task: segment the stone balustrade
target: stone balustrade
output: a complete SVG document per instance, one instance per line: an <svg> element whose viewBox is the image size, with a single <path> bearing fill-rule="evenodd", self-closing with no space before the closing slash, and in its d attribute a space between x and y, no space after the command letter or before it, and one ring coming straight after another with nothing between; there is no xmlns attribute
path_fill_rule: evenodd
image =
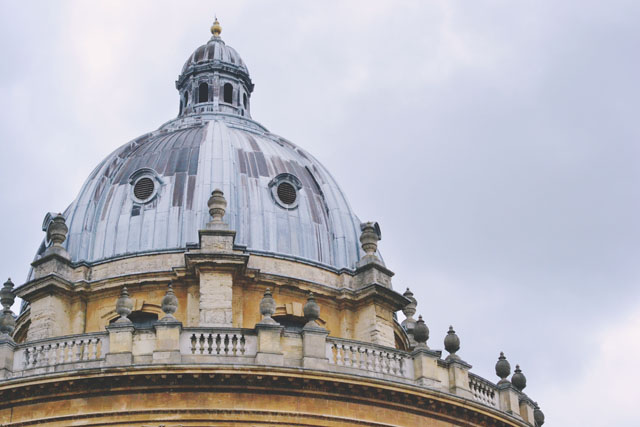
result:
<svg viewBox="0 0 640 427"><path fill-rule="evenodd" d="M394 382L452 395L501 412L519 421L523 425L532 425L533 401L513 387L501 387L467 371L471 367L464 362L441 359L440 352L425 350L408 352L369 343L326 336L326 330L284 331L281 325L257 325L256 329L226 328L183 328L179 321L165 323L159 322L152 328L136 329L132 324L111 328L107 332L85 334L0 346L0 361L12 361L0 367L4 374L0 379L0 384L4 381L65 371L127 367L132 369L158 365L217 365L253 367L265 366L314 370ZM134 342L143 340L146 344L136 346ZM307 349L301 353L293 351L297 348ZM318 347L315 352L310 346ZM307 359L314 359L311 365Z"/></svg>
<svg viewBox="0 0 640 427"><path fill-rule="evenodd" d="M332 369L339 370L345 367L347 372L354 371L361 375L371 376L375 377L387 375L396 377L413 379L413 361L410 355L405 352L390 348L367 343L358 342L330 337L327 340L327 358Z"/></svg>
<svg viewBox="0 0 640 427"><path fill-rule="evenodd" d="M469 373L469 387L475 400L489 406L496 408L498 407L498 389L496 385L485 379L474 374Z"/></svg>
<svg viewBox="0 0 640 427"><path fill-rule="evenodd" d="M71 336L59 337L51 339L40 340L17 345L13 357L13 376L19 376L39 374L45 372L53 372L77 369L79 364L85 367L96 367L102 364L108 351L109 342L107 333L94 333Z"/></svg>
<svg viewBox="0 0 640 427"><path fill-rule="evenodd" d="M197 356L219 358L221 363L224 363L224 358L228 358L231 362L235 362L237 358L242 358L255 357L257 352L257 336L254 330L246 329L220 328L221 329L203 328L184 328L180 335L180 353L184 356Z"/></svg>

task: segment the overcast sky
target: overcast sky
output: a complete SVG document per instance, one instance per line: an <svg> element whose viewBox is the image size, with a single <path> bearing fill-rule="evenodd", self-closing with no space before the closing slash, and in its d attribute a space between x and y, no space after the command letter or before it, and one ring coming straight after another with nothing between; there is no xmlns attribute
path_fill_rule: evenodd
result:
<svg viewBox="0 0 640 427"><path fill-rule="evenodd" d="M401 292L409 285L431 332L430 347L439 349L449 324L453 324L463 342L459 355L474 366L473 371L495 382L494 363L503 350L514 367L519 362L529 382L526 391L544 409L548 426L637 426L640 343L640 169L640 83L640 3L636 1L366 1L92 2L0 1L0 166L0 275L21 284L44 234L40 228L45 212L65 210L92 169L115 148L177 116L179 98L174 83L188 54L207 41L214 13L221 19L223 39L241 54L256 86L252 98L252 118L314 154L338 180L360 219L379 221L383 238L379 246L389 268L395 271L394 287Z"/></svg>

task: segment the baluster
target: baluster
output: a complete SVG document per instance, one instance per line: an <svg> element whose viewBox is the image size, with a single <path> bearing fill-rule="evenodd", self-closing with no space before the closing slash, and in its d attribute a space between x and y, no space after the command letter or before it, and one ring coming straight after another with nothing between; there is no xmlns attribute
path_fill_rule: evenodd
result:
<svg viewBox="0 0 640 427"><path fill-rule="evenodd" d="M331 352L329 359L329 363L333 365L335 365L339 362L336 361L336 355L338 352L337 348L335 343L331 343L331 347L328 348L332 351Z"/></svg>
<svg viewBox="0 0 640 427"><path fill-rule="evenodd" d="M51 345L42 345L42 358L41 356L42 365L40 365L44 367L48 366L48 347Z"/></svg>
<svg viewBox="0 0 640 427"><path fill-rule="evenodd" d="M232 352L233 356L236 356L237 354L237 347L238 339L236 334L233 334L231 342L232 348Z"/></svg>
<svg viewBox="0 0 640 427"><path fill-rule="evenodd" d="M246 340L244 334L242 334L240 340L240 344L241 354L244 355L246 348Z"/></svg>
<svg viewBox="0 0 640 427"><path fill-rule="evenodd" d="M83 345L83 341L81 340L74 340L75 352L75 361L77 362L82 360Z"/></svg>
<svg viewBox="0 0 640 427"><path fill-rule="evenodd" d="M99 338L95 338L94 340L93 338L93 345L92 349L91 358L93 360L97 360L98 358L98 346Z"/></svg>
<svg viewBox="0 0 640 427"><path fill-rule="evenodd" d="M397 356L395 353L391 353L393 354L390 354L389 366L390 368L389 373L395 375L397 375Z"/></svg>
<svg viewBox="0 0 640 427"><path fill-rule="evenodd" d="M373 372L377 372L378 371L379 363L379 355L377 351L376 350L372 350L371 352L372 360L372 364L371 369Z"/></svg>
<svg viewBox="0 0 640 427"><path fill-rule="evenodd" d="M58 361L57 353L59 345L59 343L55 343L50 345L49 363L52 367L53 366L57 365Z"/></svg>
<svg viewBox="0 0 640 427"><path fill-rule="evenodd" d="M360 346L352 346L351 349L351 367L355 368L359 368L360 362L359 357L360 359Z"/></svg>
<svg viewBox="0 0 640 427"><path fill-rule="evenodd" d="M398 375L404 377L406 376L405 367L405 358L401 356L399 356L398 359Z"/></svg>
<svg viewBox="0 0 640 427"><path fill-rule="evenodd" d="M221 344L222 346L222 339L220 335L221 334L216 334L215 342L216 346L215 351L216 349L216 355L218 355L221 353L222 349Z"/></svg>
<svg viewBox="0 0 640 427"><path fill-rule="evenodd" d="M205 346L206 339L204 335L202 334L200 334L199 340L198 345L199 343L199 350L200 354L204 354L205 349L206 345Z"/></svg>
<svg viewBox="0 0 640 427"><path fill-rule="evenodd" d="M344 365L347 367L351 367L352 363L351 356L352 356L352 352L353 350L351 346L345 346L345 354Z"/></svg>
<svg viewBox="0 0 640 427"><path fill-rule="evenodd" d="M346 354L346 348L344 344L340 344L339 346L340 350L340 365L342 366L346 366L346 358L348 357Z"/></svg>
<svg viewBox="0 0 640 427"><path fill-rule="evenodd" d="M81 344L81 359L82 361L86 361L88 358L88 344L86 340L82 340L80 346Z"/></svg>
<svg viewBox="0 0 640 427"><path fill-rule="evenodd" d="M197 340L195 333L194 335L193 333L190 339L191 349L191 353L194 354L195 354L196 350Z"/></svg>
<svg viewBox="0 0 640 427"><path fill-rule="evenodd" d="M32 367L35 368L38 366L40 359L40 349L38 346L34 346L33 349L33 356Z"/></svg>
<svg viewBox="0 0 640 427"><path fill-rule="evenodd" d="M29 348L25 348L24 357L24 368L25 370L30 368L31 353Z"/></svg>
<svg viewBox="0 0 640 427"><path fill-rule="evenodd" d="M225 334L224 337L224 351L225 355L228 355L229 351L229 338L228 334Z"/></svg>

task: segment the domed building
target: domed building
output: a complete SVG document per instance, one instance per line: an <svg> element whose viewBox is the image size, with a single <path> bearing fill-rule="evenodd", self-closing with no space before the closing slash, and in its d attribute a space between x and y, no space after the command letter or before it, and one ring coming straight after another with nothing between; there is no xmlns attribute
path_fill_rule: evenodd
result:
<svg viewBox="0 0 640 427"><path fill-rule="evenodd" d="M43 221L44 241L37 252L27 281L16 288L9 279L0 292L3 309L0 323L0 423L4 426L113 426L289 425L308 426L540 426L545 418L535 402L524 393L526 379L518 366L512 376L509 361L501 354L496 365L497 384L473 374L460 352L460 339L453 329L436 334L448 355L431 347L429 329L422 318L414 319L417 303L408 289L402 294L392 289L392 274L377 249L381 234L378 223L359 221L334 178L312 155L251 119L251 101L254 85L242 57L221 39L221 28L216 19L210 40L190 54L175 84L180 96L178 117L118 148L95 168L70 206L62 213L48 213ZM18 317L9 310L16 296L24 301ZM407 316L401 325L396 319L398 310Z"/></svg>

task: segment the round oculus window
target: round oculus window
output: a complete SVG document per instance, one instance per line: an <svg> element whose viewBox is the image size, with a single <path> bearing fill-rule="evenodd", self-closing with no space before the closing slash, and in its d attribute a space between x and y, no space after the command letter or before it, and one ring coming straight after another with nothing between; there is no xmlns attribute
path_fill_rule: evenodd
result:
<svg viewBox="0 0 640 427"><path fill-rule="evenodd" d="M281 182L277 187L277 193L278 197L282 203L286 205L290 205L294 204L297 198L297 192L294 186L288 182Z"/></svg>
<svg viewBox="0 0 640 427"><path fill-rule="evenodd" d="M137 199L141 201L145 201L153 195L155 187L155 183L151 178L147 177L141 177L135 184L133 190L134 195Z"/></svg>

